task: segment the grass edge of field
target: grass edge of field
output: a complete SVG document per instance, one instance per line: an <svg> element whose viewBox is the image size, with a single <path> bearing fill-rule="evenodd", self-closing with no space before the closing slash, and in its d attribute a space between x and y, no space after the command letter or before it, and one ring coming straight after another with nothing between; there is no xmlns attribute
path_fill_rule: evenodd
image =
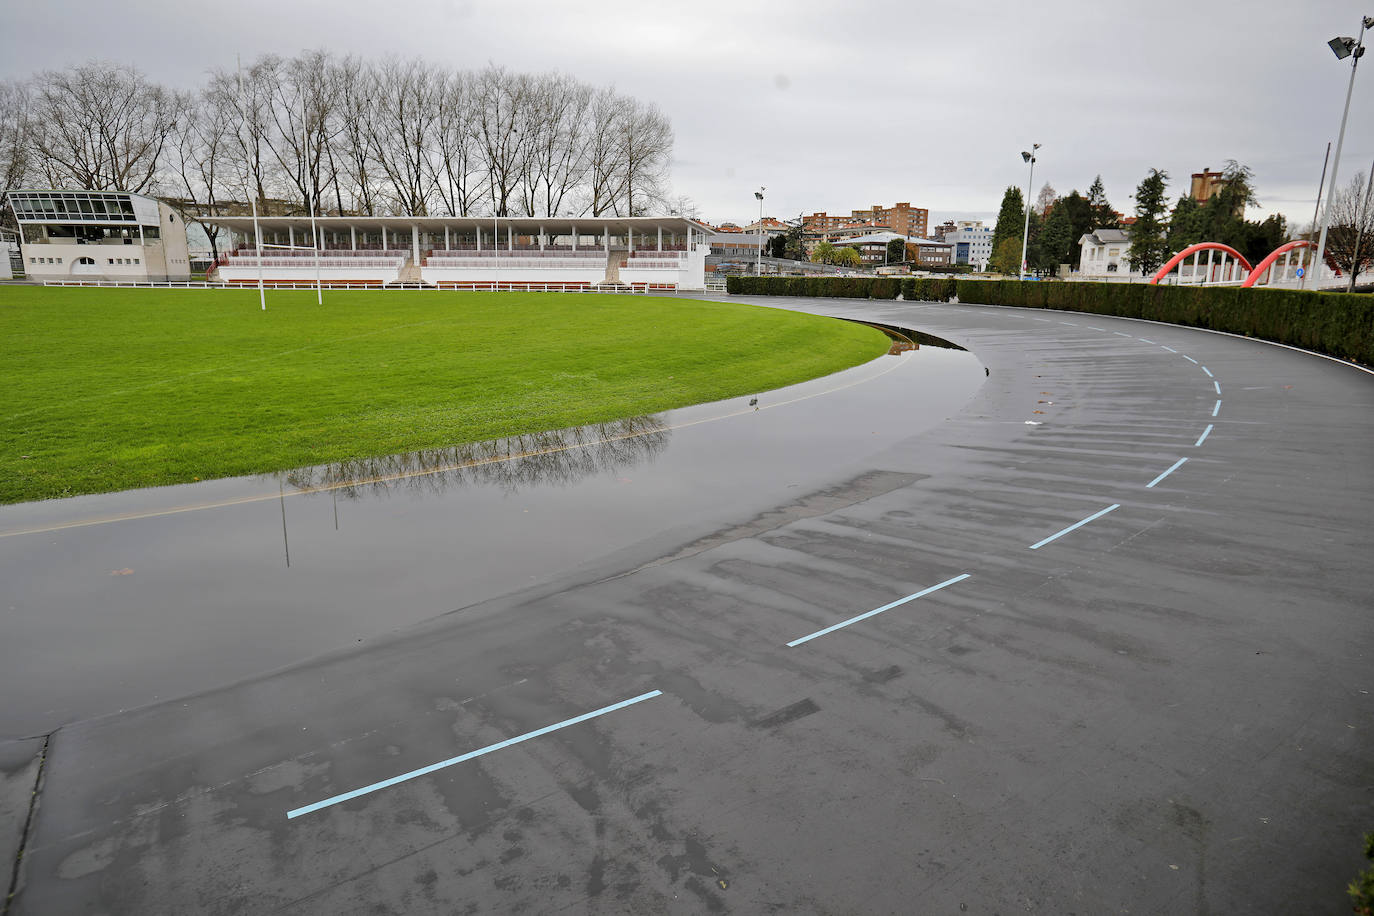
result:
<svg viewBox="0 0 1374 916"><path fill-rule="evenodd" d="M882 353L886 342L879 332L868 329L871 343L859 359L849 358L778 379L761 386L754 377L732 377L723 384L718 378L708 386L699 386L693 395L662 399L635 409L603 408L604 402L565 411L565 422L509 423L503 428L435 441L422 437L399 445L393 441L384 447L369 447L359 441L355 447L305 459L259 448L253 461L242 461L217 471L157 473L151 469L134 466L83 478L77 475L54 482L54 474L32 480L30 486L14 487L0 495L0 504L14 504L246 476L287 472L301 468L383 458L391 455L468 445L483 441L552 432L650 414L767 391L826 376L869 361ZM786 315L796 328L809 321L815 328L838 320L780 308L767 304L664 298L667 302L683 305L709 304L715 310L723 306L739 314L773 312ZM133 308L144 308L149 300L141 296L128 301ZM591 301L586 295L568 298L583 306ZM533 294L542 306L553 294ZM785 350L773 366L781 366L789 357ZM645 375L646 391L658 380ZM600 297L621 304L625 297ZM407 305L423 300L405 300ZM502 292L491 296L511 296Z"/></svg>

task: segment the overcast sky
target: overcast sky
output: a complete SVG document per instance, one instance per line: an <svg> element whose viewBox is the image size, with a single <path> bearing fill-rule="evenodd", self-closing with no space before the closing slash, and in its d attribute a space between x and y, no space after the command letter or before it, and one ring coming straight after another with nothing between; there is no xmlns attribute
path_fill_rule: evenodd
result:
<svg viewBox="0 0 1374 916"><path fill-rule="evenodd" d="M1171 200L1186 192L1190 173L1234 159L1252 168L1261 205L1251 218L1281 211L1293 225L1310 223L1326 144L1336 140L1351 69L1326 47L1332 36L1358 34L1361 14L1374 15L1374 0L1271 0L1094 4L1056 0L936 4L919 0L611 3L462 0L327 0L238 0L225 4L190 4L180 0L52 0L7 5L0 37L0 80L97 58L133 64L155 80L184 89L201 84L207 71L270 52L291 55L306 47L371 57L416 56L454 68L478 68L490 62L520 71L559 70L658 104L676 129L673 190L692 198L705 220L744 223L758 217L754 190L766 185L765 213L782 218L906 201L930 210L932 226L947 218L993 218L1005 187L1028 182L1020 150L1042 143L1033 183L1084 191L1100 172L1113 206L1129 214L1135 187L1151 166L1168 171ZM1374 158L1374 72L1357 77L1338 180L1343 185Z"/></svg>

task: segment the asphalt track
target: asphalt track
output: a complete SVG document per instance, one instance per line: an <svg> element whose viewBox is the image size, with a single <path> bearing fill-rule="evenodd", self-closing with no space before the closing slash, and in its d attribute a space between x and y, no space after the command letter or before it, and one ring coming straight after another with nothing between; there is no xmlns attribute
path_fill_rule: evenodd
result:
<svg viewBox="0 0 1374 916"><path fill-rule="evenodd" d="M689 542L618 551L594 576L569 572L349 650L208 692L61 726L50 734L0 744L0 854L24 847L11 913L782 912L857 913L1348 912L1343 888L1361 865L1360 833L1374 829L1374 548L1374 375L1308 354L1191 329L1065 313L912 302L766 302L920 329L966 346L990 369L986 382L958 415L842 468L836 479ZM38 805L25 812L42 761Z"/></svg>

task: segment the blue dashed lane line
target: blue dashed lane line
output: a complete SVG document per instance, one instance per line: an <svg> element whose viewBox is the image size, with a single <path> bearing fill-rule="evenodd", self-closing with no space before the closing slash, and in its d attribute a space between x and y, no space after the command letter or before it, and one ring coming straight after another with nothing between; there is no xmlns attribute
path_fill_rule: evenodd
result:
<svg viewBox="0 0 1374 916"><path fill-rule="evenodd" d="M1072 525L1065 528L1046 538L1030 546L1029 549L1035 550L1111 512L1120 507L1120 503L1112 505Z"/></svg>
<svg viewBox="0 0 1374 916"><path fill-rule="evenodd" d="M787 643L787 647L795 647L814 639L855 623L874 616L969 578L969 574L965 573L870 611L866 612Z"/></svg>
<svg viewBox="0 0 1374 916"><path fill-rule="evenodd" d="M1207 438L1214 427L1213 424L1209 424L1195 443L1195 447L1201 446Z"/></svg>
<svg viewBox="0 0 1374 916"><path fill-rule="evenodd" d="M1147 485L1146 488L1153 488L1159 483L1166 478L1185 463L1188 459L1185 457L1178 460L1169 468L1158 476Z"/></svg>
<svg viewBox="0 0 1374 916"><path fill-rule="evenodd" d="M401 783L474 758L604 715L661 695L661 691L655 690L515 737L348 792L325 799L287 812L287 818L291 819Z"/></svg>

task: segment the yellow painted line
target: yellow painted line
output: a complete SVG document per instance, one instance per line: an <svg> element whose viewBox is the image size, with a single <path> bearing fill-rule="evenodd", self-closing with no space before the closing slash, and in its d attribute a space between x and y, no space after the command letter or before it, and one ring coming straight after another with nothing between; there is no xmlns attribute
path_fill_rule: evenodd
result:
<svg viewBox="0 0 1374 916"><path fill-rule="evenodd" d="M27 528L0 530L0 538L49 533L71 529L217 509L281 499L287 496L301 496L355 487L388 483L477 467L543 456L645 436L740 416L762 410L785 406L844 390L877 379L899 368L903 361L899 360L889 368L875 375L843 384L818 392L767 405L736 410L714 416L661 427L654 429L542 449L525 451L499 457L449 464L427 469L342 481L299 489L284 493L264 493L208 502L194 503L160 509L124 513Z"/></svg>

